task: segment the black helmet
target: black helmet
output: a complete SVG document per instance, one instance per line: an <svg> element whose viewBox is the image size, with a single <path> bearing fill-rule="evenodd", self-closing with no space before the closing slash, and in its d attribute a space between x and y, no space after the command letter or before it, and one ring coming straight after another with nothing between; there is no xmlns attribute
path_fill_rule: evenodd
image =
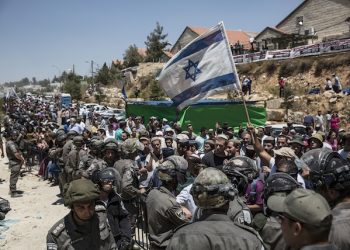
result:
<svg viewBox="0 0 350 250"><path fill-rule="evenodd" d="M345 189L350 188L350 166L348 162L341 158L341 157L338 153L325 148L317 148L319 149L314 149L307 152L301 158L309 169L310 173L309 178L312 184L314 189L318 189L325 186L336 189L341 190Z"/></svg>
<svg viewBox="0 0 350 250"><path fill-rule="evenodd" d="M59 143L61 143L67 139L67 138L66 134L58 134L56 138L56 141Z"/></svg>
<svg viewBox="0 0 350 250"><path fill-rule="evenodd" d="M266 202L268 198L273 194L277 192L280 192L289 193L293 190L301 186L295 179L288 174L286 173L276 173L269 176L265 183L264 190L264 199Z"/></svg>
<svg viewBox="0 0 350 250"><path fill-rule="evenodd" d="M12 130L10 134L11 138L17 138L19 136L20 132L18 130L14 129L15 130Z"/></svg>
<svg viewBox="0 0 350 250"><path fill-rule="evenodd" d="M222 171L230 178L234 176L240 178L245 178L248 182L253 180L258 177L259 173L259 170L254 160L244 156L239 156L231 159L223 166L223 170Z"/></svg>
<svg viewBox="0 0 350 250"><path fill-rule="evenodd" d="M255 162L251 159L247 157L243 156L238 156L240 157L235 157L231 159L225 164L224 165L222 170L228 177L230 179L231 183L235 185L238 190L239 194L242 195L245 191L249 183L253 182L253 180L257 178L259 174L259 170Z"/></svg>
<svg viewBox="0 0 350 250"><path fill-rule="evenodd" d="M107 167L99 172L99 183L102 183L108 181L109 181L113 182L114 185L117 180L117 176L119 176L116 169L109 167Z"/></svg>

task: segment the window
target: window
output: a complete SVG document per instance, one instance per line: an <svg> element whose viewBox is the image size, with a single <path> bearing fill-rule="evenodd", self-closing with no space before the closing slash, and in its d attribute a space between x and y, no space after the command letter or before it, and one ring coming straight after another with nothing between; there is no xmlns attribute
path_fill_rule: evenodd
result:
<svg viewBox="0 0 350 250"><path fill-rule="evenodd" d="M304 22L303 20L303 16L300 16L296 18L297 27L298 26L302 26Z"/></svg>

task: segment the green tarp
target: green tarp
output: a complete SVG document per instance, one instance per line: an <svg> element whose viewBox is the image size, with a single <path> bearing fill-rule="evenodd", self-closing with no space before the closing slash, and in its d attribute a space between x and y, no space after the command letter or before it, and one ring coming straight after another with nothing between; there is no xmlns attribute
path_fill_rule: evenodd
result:
<svg viewBox="0 0 350 250"><path fill-rule="evenodd" d="M237 104L233 103L227 104L206 104L190 106L178 113L175 107L163 105L150 105L133 103L135 104L127 104L126 113L127 111L127 116L134 115L139 115L144 117L146 123L152 115L161 118L165 118L169 121L179 121L182 127L185 128L187 124L191 123L195 131L198 132L202 126L208 128L214 128L216 122L221 122L219 123L227 122L229 126L238 128L241 123L245 127L247 121L243 104ZM248 105L247 107L250 118L252 124L256 126L264 125L266 121L266 112L265 108Z"/></svg>

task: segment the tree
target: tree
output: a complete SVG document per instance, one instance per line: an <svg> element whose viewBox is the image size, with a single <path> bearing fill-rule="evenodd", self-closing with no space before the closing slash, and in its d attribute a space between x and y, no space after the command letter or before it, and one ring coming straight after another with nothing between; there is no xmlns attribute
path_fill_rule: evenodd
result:
<svg viewBox="0 0 350 250"><path fill-rule="evenodd" d="M146 40L145 44L147 47L147 54L146 61L149 62L158 62L160 59L163 53L163 51L169 44L167 40L165 40L168 35L169 34L163 34L163 28L157 21L156 26L156 27L147 37L147 42Z"/></svg>
<svg viewBox="0 0 350 250"><path fill-rule="evenodd" d="M164 96L164 92L163 91L160 87L157 81L153 79L154 80L151 80L149 87L150 94L149 99L152 100L162 100Z"/></svg>
<svg viewBox="0 0 350 250"><path fill-rule="evenodd" d="M134 44L132 45L130 45L126 51L125 51L123 59L124 59L124 65L127 69L127 67L131 67L139 65L139 63L143 61L143 59L141 55L139 54L137 46Z"/></svg>
<svg viewBox="0 0 350 250"><path fill-rule="evenodd" d="M72 98L72 99L79 100L81 99L81 78L83 77L73 74L75 73L68 73L67 76L66 81L63 87L64 91L65 92L70 94Z"/></svg>
<svg viewBox="0 0 350 250"><path fill-rule="evenodd" d="M103 85L108 85L111 81L110 71L106 63L104 63L102 67L98 72L97 77L96 75L95 81L102 84Z"/></svg>

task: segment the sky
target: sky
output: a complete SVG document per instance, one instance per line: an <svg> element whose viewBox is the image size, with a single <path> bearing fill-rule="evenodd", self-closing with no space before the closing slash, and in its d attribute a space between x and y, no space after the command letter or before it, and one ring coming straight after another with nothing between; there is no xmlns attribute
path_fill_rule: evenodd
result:
<svg viewBox="0 0 350 250"><path fill-rule="evenodd" d="M164 27L164 32L168 34L167 40L173 45L187 26L211 28L223 20L226 29L260 32L267 26L274 26L300 4L303 0L215 0L176 0L172 1L164 0L64 0L0 0L0 83L20 80L25 77L41 80L60 75L64 71L69 71L74 67L76 73L82 75L91 75L91 60L93 60L95 68L101 67L105 61L109 66L113 60L122 59L126 49L133 44L140 48L145 48L144 42L156 26L157 21Z"/></svg>

